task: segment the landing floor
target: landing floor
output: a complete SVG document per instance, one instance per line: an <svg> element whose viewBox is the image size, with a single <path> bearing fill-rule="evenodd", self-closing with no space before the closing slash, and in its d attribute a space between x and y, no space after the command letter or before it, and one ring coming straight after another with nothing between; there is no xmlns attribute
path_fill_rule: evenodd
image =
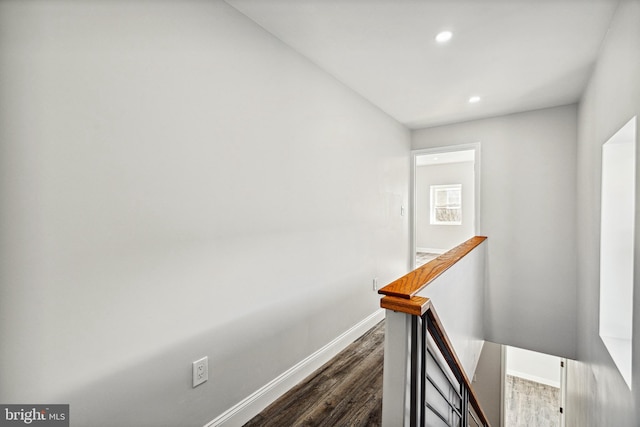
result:
<svg viewBox="0 0 640 427"><path fill-rule="evenodd" d="M381 425L383 353L384 347L384 321L382 321L323 366L247 423L244 427L323 426L376 427Z"/></svg>

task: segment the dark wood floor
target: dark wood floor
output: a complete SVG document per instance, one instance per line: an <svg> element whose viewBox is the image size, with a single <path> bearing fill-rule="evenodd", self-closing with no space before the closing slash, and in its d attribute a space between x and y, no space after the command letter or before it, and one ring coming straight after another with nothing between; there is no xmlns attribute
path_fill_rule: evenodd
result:
<svg viewBox="0 0 640 427"><path fill-rule="evenodd" d="M384 320L323 366L247 423L244 427L283 427L306 426L348 427L381 426L383 353L384 341Z"/></svg>

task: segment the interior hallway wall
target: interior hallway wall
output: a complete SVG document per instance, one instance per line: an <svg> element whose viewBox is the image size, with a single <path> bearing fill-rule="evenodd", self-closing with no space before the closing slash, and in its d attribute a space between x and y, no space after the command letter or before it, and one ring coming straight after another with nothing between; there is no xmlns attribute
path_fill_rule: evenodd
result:
<svg viewBox="0 0 640 427"><path fill-rule="evenodd" d="M640 418L640 303L640 249L639 217L640 213L640 175L636 174L635 266L633 316L632 392L626 384L599 336L600 218L602 155L602 145L620 128L634 116L640 116L640 0L622 0L619 5L601 49L598 60L579 108L578 180L578 283L579 362L568 361L568 383L567 426L606 426L626 427L637 426ZM636 166L640 155L640 150L636 150Z"/></svg>
<svg viewBox="0 0 640 427"><path fill-rule="evenodd" d="M488 236L488 264L489 278L485 299L487 340L569 358L576 357L576 232L575 227L576 199L575 195L576 177L577 105L571 105L412 131L412 149L420 149L480 142L480 202L481 206L479 234Z"/></svg>
<svg viewBox="0 0 640 427"><path fill-rule="evenodd" d="M415 174L416 184L416 247L440 250L442 254L474 236L475 208L473 204L475 192L475 175L473 162L460 162L446 164L417 166ZM462 184L462 225L440 225L430 224L430 211L431 207L430 192L430 185L447 185L450 184Z"/></svg>
<svg viewBox="0 0 640 427"><path fill-rule="evenodd" d="M410 132L222 1L185 1L11 0L0 2L0 245L0 403L70 403L74 426L202 426L378 309L379 297L372 289L373 277L386 284L408 271L408 218L400 214L408 199ZM209 356L209 381L193 390L191 386L191 361Z"/></svg>

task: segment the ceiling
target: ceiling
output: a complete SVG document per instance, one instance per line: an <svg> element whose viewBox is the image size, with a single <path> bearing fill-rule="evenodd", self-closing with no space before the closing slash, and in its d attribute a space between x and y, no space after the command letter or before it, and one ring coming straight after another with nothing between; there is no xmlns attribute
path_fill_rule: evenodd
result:
<svg viewBox="0 0 640 427"><path fill-rule="evenodd" d="M232 6L404 125L414 129L578 102L589 76L618 0L225 0ZM435 41L436 34L443 30L453 31L453 37L448 43L440 44ZM482 97L479 103L469 104L468 99L473 95Z"/></svg>

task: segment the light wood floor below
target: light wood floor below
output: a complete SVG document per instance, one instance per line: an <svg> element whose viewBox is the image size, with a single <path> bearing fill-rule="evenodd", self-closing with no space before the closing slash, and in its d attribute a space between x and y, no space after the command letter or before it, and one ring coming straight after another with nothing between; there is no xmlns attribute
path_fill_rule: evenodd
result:
<svg viewBox="0 0 640 427"><path fill-rule="evenodd" d="M505 388L506 400L506 418L505 426L510 427L559 427L559 421L560 395L560 390L554 387L509 375L506 378Z"/></svg>

